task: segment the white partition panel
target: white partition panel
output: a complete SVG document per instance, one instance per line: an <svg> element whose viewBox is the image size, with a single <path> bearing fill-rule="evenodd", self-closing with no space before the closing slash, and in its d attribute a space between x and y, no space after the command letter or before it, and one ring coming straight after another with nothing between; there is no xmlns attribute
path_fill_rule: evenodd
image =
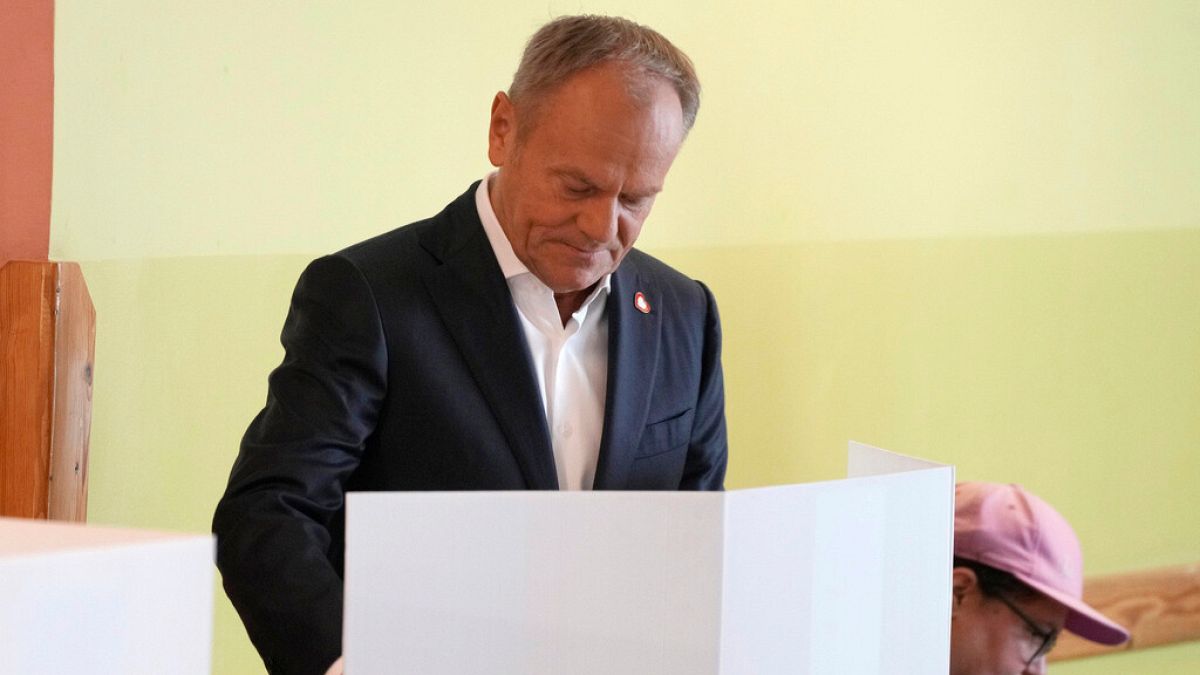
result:
<svg viewBox="0 0 1200 675"><path fill-rule="evenodd" d="M588 492L363 493L349 495L347 522L345 652L348 675L419 673L426 675L630 675L913 674L944 672L948 666L953 469L857 446L854 471L870 475L845 480L720 493Z"/></svg>
<svg viewBox="0 0 1200 675"><path fill-rule="evenodd" d="M78 673L105 675L155 674L202 675L210 672L213 599L213 541L210 535L181 535L0 517L0 672L27 675Z"/></svg>
<svg viewBox="0 0 1200 675"><path fill-rule="evenodd" d="M680 675L703 672L715 662L719 645L720 568L709 563L721 555L720 503L701 494L635 493L478 492L474 493L380 493L351 495L348 514L345 637L348 673L521 673L603 674L645 672Z"/></svg>

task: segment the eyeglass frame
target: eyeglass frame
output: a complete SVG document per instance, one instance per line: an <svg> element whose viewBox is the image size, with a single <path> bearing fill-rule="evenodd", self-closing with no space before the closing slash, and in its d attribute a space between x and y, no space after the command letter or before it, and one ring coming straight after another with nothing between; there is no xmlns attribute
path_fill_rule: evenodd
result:
<svg viewBox="0 0 1200 675"><path fill-rule="evenodd" d="M1030 666L1040 657L1047 655L1053 648L1061 631L1059 628L1045 629L1016 605L1014 601L1003 594L997 593L993 595L1002 602L1017 616L1025 623L1028 630L1036 637L1041 639L1042 643L1026 663L1026 669Z"/></svg>

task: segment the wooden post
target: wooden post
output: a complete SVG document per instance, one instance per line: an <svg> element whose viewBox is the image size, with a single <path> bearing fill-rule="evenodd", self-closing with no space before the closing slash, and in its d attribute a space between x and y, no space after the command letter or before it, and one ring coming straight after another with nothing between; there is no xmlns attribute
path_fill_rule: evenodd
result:
<svg viewBox="0 0 1200 675"><path fill-rule="evenodd" d="M95 328L95 311L77 263L34 261L11 261L0 267L0 515L85 522L86 518L88 446L90 431Z"/></svg>
<svg viewBox="0 0 1200 675"><path fill-rule="evenodd" d="M1085 579L1084 600L1131 631L1131 640L1119 647L1107 647L1086 641L1068 633L1063 633L1056 648L1051 652L1050 660L1063 660L1131 650L1200 639L1200 562L1193 564L1142 570Z"/></svg>

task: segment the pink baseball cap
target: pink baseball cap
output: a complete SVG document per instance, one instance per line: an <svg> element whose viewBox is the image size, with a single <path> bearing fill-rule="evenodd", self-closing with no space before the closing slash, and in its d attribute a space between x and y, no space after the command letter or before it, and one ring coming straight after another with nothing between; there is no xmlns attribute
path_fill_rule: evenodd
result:
<svg viewBox="0 0 1200 675"><path fill-rule="evenodd" d="M1012 574L1022 582L1068 608L1065 629L1085 639L1107 645L1121 644L1129 638L1129 632L1082 601L1083 581L1082 553L1078 539L1068 522L1051 506L1019 485L964 481L956 486L954 541L954 556L969 559Z"/></svg>

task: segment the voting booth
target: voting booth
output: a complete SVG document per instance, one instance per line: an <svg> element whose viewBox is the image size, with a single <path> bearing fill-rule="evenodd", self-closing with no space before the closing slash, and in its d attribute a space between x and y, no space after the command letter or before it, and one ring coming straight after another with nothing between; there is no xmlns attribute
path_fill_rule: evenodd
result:
<svg viewBox="0 0 1200 675"><path fill-rule="evenodd" d="M948 671L954 482L953 468L851 443L847 480L714 493L590 492L353 493L348 496L344 640L347 675L411 672L426 675L652 674L657 675L924 674Z"/></svg>
<svg viewBox="0 0 1200 675"><path fill-rule="evenodd" d="M86 673L90 675L206 675L210 672L213 604L213 541L211 535L183 535L0 517L0 672L27 675Z"/></svg>

